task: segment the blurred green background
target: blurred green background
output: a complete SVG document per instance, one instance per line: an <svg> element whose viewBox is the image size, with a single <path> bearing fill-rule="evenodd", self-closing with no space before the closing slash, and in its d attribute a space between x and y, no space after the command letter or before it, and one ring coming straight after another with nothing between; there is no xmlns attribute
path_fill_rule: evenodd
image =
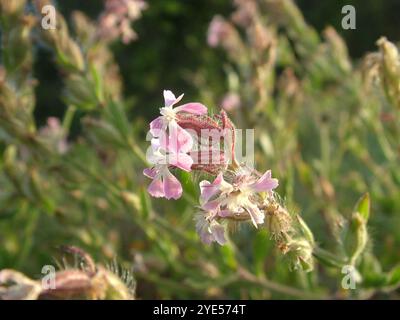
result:
<svg viewBox="0 0 400 320"><path fill-rule="evenodd" d="M222 95L225 91L223 77L224 53L222 49L214 49L209 47L206 40L208 25L215 14L227 16L233 11L234 7L231 0L150 0L148 9L144 11L143 17L134 23L134 27L140 38L128 45L118 42L113 45L124 81L124 93L127 98L131 98L135 106L135 114L151 119L156 113L160 104L160 92L164 89L168 88L177 92L184 92L189 96L195 98L199 91L194 85L190 76L200 70L205 74L212 71L215 93ZM350 55L355 59L361 58L365 53L376 49L375 40L384 35L392 41L399 41L400 31L398 27L398 12L400 12L400 1L396 0L377 1L373 0L332 0L328 1L310 0L297 0L296 3L302 11L306 21L320 31L329 25L333 26L346 41ZM51 62L51 53L42 49L38 54L38 58L35 70L40 83L37 89L38 105L36 111L39 122L43 124L48 116L61 116L65 109L61 96L62 82L55 67ZM81 1L77 0L60 1L56 2L67 18L73 10L81 10L93 18L99 14L103 7L102 0ZM341 8L348 4L355 5L357 30L345 30L341 28L342 13ZM219 74L221 78L215 78Z"/></svg>

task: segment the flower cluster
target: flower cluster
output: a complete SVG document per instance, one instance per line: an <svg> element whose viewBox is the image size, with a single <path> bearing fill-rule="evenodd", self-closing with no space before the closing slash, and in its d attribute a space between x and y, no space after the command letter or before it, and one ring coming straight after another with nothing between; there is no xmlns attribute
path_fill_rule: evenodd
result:
<svg viewBox="0 0 400 320"><path fill-rule="evenodd" d="M131 23L141 17L142 11L147 8L147 4L142 0L106 0L104 13L100 16L99 27L99 36L103 39L110 41L120 38L126 44L137 38L135 31L131 27Z"/></svg>
<svg viewBox="0 0 400 320"><path fill-rule="evenodd" d="M203 105L199 103L188 103L180 106L174 107L183 98L183 94L176 98L174 94L168 90L164 90L164 106L160 110L161 115L150 123L150 132L152 136L151 143L151 147L147 155L147 159L153 166L144 170L144 174L153 180L148 189L149 193L155 197L164 197L168 199L177 199L181 197L182 193L182 187L179 181L169 170L170 167L175 167L188 172L191 171L193 160L189 153L193 146L193 139L189 132L179 125L179 114L203 115L207 112L207 108Z"/></svg>
<svg viewBox="0 0 400 320"><path fill-rule="evenodd" d="M170 90L164 90L164 97L165 104L160 110L161 115L150 123L151 146L147 153L147 159L152 166L145 169L143 173L152 180L147 191L154 197L164 197L168 199L179 199L182 194L182 187L178 179L171 173L170 169L177 168L188 172L195 170L215 175L215 180L211 182L205 180L200 182L200 212L197 217L196 228L203 242L208 244L215 241L223 245L226 241L225 232L227 221L251 221L255 227L264 223L265 215L265 209L270 206L271 201L275 201L273 191L278 185L278 180L273 178L270 170L262 174L235 160L235 127L224 111L217 115L212 116L207 115L207 109L202 103L193 102L174 107L182 100L183 95L176 97Z"/></svg>
<svg viewBox="0 0 400 320"><path fill-rule="evenodd" d="M224 235L224 228L218 221L224 220L243 221L251 220L255 227L264 223L265 213L261 208L268 204L273 194L272 192L278 185L278 180L272 178L270 169L260 176L254 170L241 166L233 172L226 172L226 176L232 181L229 182L224 179L223 173L220 173L212 183L205 180L200 182L201 195L200 196L201 212L198 217L196 228L203 242L208 243L215 241L223 245L226 241Z"/></svg>
<svg viewBox="0 0 400 320"><path fill-rule="evenodd" d="M239 163L235 156L235 145L240 150L239 142L236 138L236 129L224 110L213 116L208 115L207 109L202 103L194 102L176 106L183 99L183 94L177 97L169 90L164 90L165 105L160 110L161 115L150 123L150 135L151 145L147 153L147 159L152 166L143 171L144 175L152 179L147 191L154 197L164 197L168 199L179 199L183 192L181 184L170 170L179 169L188 172L195 170L215 176L212 182L205 180L200 182L199 212L196 216L196 230L203 243L209 244L216 242L223 246L227 241L226 231L230 225L249 221L257 228L262 225L267 228L278 249L288 258L292 269L312 270L313 266L312 256L314 241L304 222L297 216L297 222L279 200L279 195L274 191L278 186L278 180L272 177L271 169L262 174L244 163Z"/></svg>

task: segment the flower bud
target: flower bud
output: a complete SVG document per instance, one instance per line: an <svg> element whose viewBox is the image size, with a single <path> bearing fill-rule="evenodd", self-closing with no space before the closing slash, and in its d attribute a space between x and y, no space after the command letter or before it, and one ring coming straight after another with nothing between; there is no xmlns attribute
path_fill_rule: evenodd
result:
<svg viewBox="0 0 400 320"><path fill-rule="evenodd" d="M309 272L313 270L314 266L314 262L312 252L313 254L313 246L310 242L305 239L297 238L299 239L294 239L290 241L286 244L287 248L287 252L286 255L289 260L291 270L303 270Z"/></svg>
<svg viewBox="0 0 400 320"><path fill-rule="evenodd" d="M364 218L358 212L354 212L349 222L347 234L345 240L345 247L347 254L349 258L350 264L354 265L354 264L365 248L368 240L368 235L367 231L366 222Z"/></svg>
<svg viewBox="0 0 400 320"><path fill-rule="evenodd" d="M67 86L66 95L66 99L69 104L75 105L81 108L90 109L96 106L97 99L95 93L87 79L83 76L76 74L70 74L66 81L66 88Z"/></svg>
<svg viewBox="0 0 400 320"><path fill-rule="evenodd" d="M344 247L351 265L355 265L358 259L363 252L365 248L368 241L367 222L369 217L370 209L370 199L368 193L361 197L357 203L349 220L344 230L343 237L343 241Z"/></svg>
<svg viewBox="0 0 400 320"><path fill-rule="evenodd" d="M41 284L37 281L32 280L21 273L17 271L6 269L0 271L0 300L36 300L41 292Z"/></svg>
<svg viewBox="0 0 400 320"><path fill-rule="evenodd" d="M391 102L398 108L400 108L400 58L398 50L394 44L390 42L384 37L381 37L377 42L378 45L383 58L383 61L381 69L381 76L383 79L383 84L385 92Z"/></svg>
<svg viewBox="0 0 400 320"><path fill-rule="evenodd" d="M0 14L5 17L13 17L17 18L22 14L24 7L26 3L26 0L0 0Z"/></svg>
<svg viewBox="0 0 400 320"><path fill-rule="evenodd" d="M92 283L96 283L98 281L100 286L105 285L104 295L103 299L110 300L129 300L134 299L133 288L129 288L124 281L122 281L120 277L106 269L102 268L99 268L99 275L94 278Z"/></svg>
<svg viewBox="0 0 400 320"><path fill-rule="evenodd" d="M84 45L90 45L90 40L95 37L94 36L96 32L96 28L95 24L91 22L89 18L83 13L79 11L74 11L72 14L72 18L75 31L80 42Z"/></svg>
<svg viewBox="0 0 400 320"><path fill-rule="evenodd" d="M73 66L76 70L81 71L85 70L85 61L81 50L79 46L76 42L71 39L69 39L69 40L63 51L63 53L68 59L68 61L69 65Z"/></svg>
<svg viewBox="0 0 400 320"><path fill-rule="evenodd" d="M288 238L288 234L292 231L292 219L290 215L286 209L276 202L270 202L267 206L263 207L265 214L265 221L267 228L271 234L272 239L273 239L279 243L284 241Z"/></svg>

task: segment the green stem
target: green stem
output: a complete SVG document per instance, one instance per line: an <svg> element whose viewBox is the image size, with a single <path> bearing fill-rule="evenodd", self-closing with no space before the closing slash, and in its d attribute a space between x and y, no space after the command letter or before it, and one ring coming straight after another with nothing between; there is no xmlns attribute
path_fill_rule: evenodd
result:
<svg viewBox="0 0 400 320"><path fill-rule="evenodd" d="M305 291L268 280L267 279L258 277L244 269L239 269L240 280L250 285L255 285L274 292L293 297L303 299L324 299L324 297L319 294L314 293Z"/></svg>

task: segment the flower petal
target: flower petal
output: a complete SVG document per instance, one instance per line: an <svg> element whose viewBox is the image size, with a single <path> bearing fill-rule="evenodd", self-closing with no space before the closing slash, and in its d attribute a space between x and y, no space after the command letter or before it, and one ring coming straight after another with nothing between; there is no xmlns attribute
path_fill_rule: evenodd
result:
<svg viewBox="0 0 400 320"><path fill-rule="evenodd" d="M157 170L153 167L151 168L146 168L143 170L143 174L147 177L153 179L154 179L157 173Z"/></svg>
<svg viewBox="0 0 400 320"><path fill-rule="evenodd" d="M163 185L165 197L168 199L174 198L175 200L181 197L182 193L182 187L180 183L176 177L167 169L166 170L163 174Z"/></svg>
<svg viewBox="0 0 400 320"><path fill-rule="evenodd" d="M185 112L194 114L198 115L202 115L207 113L207 107L200 103L194 102L190 103L188 103L175 108L175 112Z"/></svg>
<svg viewBox="0 0 400 320"><path fill-rule="evenodd" d="M264 222L265 215L264 214L261 210L259 210L257 206L248 204L250 205L246 205L245 208L248 212L250 216L254 226L257 228L258 226L258 224L263 224Z"/></svg>
<svg viewBox="0 0 400 320"><path fill-rule="evenodd" d="M177 167L183 170L188 172L191 171L191 167L193 163L193 159L187 154L183 153L179 153L175 154L173 153L168 155L168 163L173 166Z"/></svg>
<svg viewBox="0 0 400 320"><path fill-rule="evenodd" d="M150 122L150 134L151 132L152 136L157 137L161 135L166 128L165 129L164 121L163 117L160 116Z"/></svg>
<svg viewBox="0 0 400 320"><path fill-rule="evenodd" d="M158 146L158 139L152 139L151 144L151 148L146 149L146 159L150 164L157 165L166 165L167 163L167 159L165 153L166 152L162 152L162 148Z"/></svg>
<svg viewBox="0 0 400 320"><path fill-rule="evenodd" d="M222 210L218 212L218 216L223 217L221 218L225 218L233 216L233 213L229 210L227 209L223 209L225 210Z"/></svg>
<svg viewBox="0 0 400 320"><path fill-rule="evenodd" d="M173 91L168 90L164 90L163 94L164 96L165 107L173 106L173 105L177 103L183 98L184 94L181 94L177 99L175 96L172 92Z"/></svg>
<svg viewBox="0 0 400 320"><path fill-rule="evenodd" d="M148 191L150 195L157 198L161 197L165 197L164 188L161 178L162 177L160 177L153 179L153 180L148 187Z"/></svg>
<svg viewBox="0 0 400 320"><path fill-rule="evenodd" d="M171 122L170 123L169 128L169 132L170 134L168 140L167 150L176 153L183 152L181 153L186 153L188 152L192 149L193 145L193 139L189 132L184 129L178 125L175 121Z"/></svg>
<svg viewBox="0 0 400 320"><path fill-rule="evenodd" d="M214 220L214 221L211 222L210 227L211 234L212 234L214 239L218 244L223 245L227 242L226 238L225 237L225 228L220 224Z"/></svg>
<svg viewBox="0 0 400 320"><path fill-rule="evenodd" d="M271 177L271 170L269 170L261 176L258 180L258 181L251 185L251 187L254 191L259 192L270 192L277 187L278 187L279 184L277 179Z"/></svg>
<svg viewBox="0 0 400 320"><path fill-rule="evenodd" d="M198 230L198 233L202 242L205 244L206 244L210 245L214 240L213 236L209 231L207 226L205 226Z"/></svg>
<svg viewBox="0 0 400 320"><path fill-rule="evenodd" d="M219 188L223 179L223 176L220 172L212 184L211 182L204 180L199 183L201 193L200 198L200 202L203 203L207 202L209 199L219 191Z"/></svg>
<svg viewBox="0 0 400 320"><path fill-rule="evenodd" d="M217 200L209 201L203 204L201 208L206 211L211 212L215 212L219 207L221 203L221 200L219 199L215 199Z"/></svg>
<svg viewBox="0 0 400 320"><path fill-rule="evenodd" d="M197 215L195 219L196 221L196 230L202 242L206 244L211 244L211 243L213 240L213 238L211 234L208 229L208 226L209 224L205 217L203 213L201 213Z"/></svg>

